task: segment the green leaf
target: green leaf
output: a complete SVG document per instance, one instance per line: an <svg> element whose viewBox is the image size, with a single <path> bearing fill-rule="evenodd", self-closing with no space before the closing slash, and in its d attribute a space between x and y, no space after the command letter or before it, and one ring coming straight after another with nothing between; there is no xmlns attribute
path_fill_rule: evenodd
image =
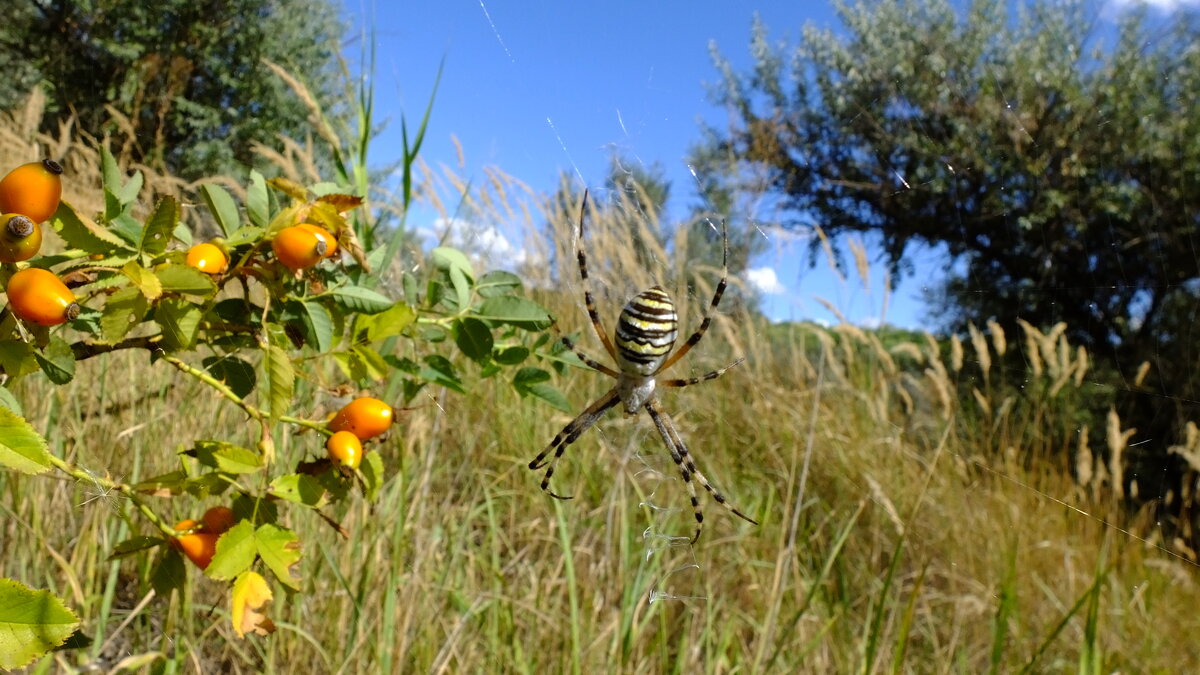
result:
<svg viewBox="0 0 1200 675"><path fill-rule="evenodd" d="M525 361L528 357L530 353L529 349L523 346L518 345L495 350L492 356L493 360L502 365L517 365Z"/></svg>
<svg viewBox="0 0 1200 675"><path fill-rule="evenodd" d="M306 474L288 474L280 476L270 483L270 492L273 496L312 508L318 508L327 504L326 493L324 488L316 477Z"/></svg>
<svg viewBox="0 0 1200 675"><path fill-rule="evenodd" d="M316 301L309 300L301 303L308 336L311 346L319 353L327 352L332 347L333 333L333 320L328 310Z"/></svg>
<svg viewBox="0 0 1200 675"><path fill-rule="evenodd" d="M108 230L117 235L128 245L140 248L140 244L142 239L144 230L141 224L132 215L127 212L121 212L112 217L106 222Z"/></svg>
<svg viewBox="0 0 1200 675"><path fill-rule="evenodd" d="M173 298L162 301L157 307L154 314L155 321L159 324L163 337L163 344L171 351L191 348L194 344L197 336L202 315L200 308L181 299Z"/></svg>
<svg viewBox="0 0 1200 675"><path fill-rule="evenodd" d="M164 545L168 542L163 538L143 536L135 536L120 543L114 548L108 559L109 561L129 556Z"/></svg>
<svg viewBox="0 0 1200 675"><path fill-rule="evenodd" d="M294 589L299 589L300 578L292 575L292 567L298 563L302 556L298 536L290 530L271 524L265 524L258 529L255 535L258 554L280 582Z"/></svg>
<svg viewBox="0 0 1200 675"><path fill-rule="evenodd" d="M170 597L172 591L182 588L186 575L186 567L181 553L172 547L164 547L159 560L152 571L150 582L152 587L160 597Z"/></svg>
<svg viewBox="0 0 1200 675"><path fill-rule="evenodd" d="M357 339L361 340L365 331L365 341L373 342L402 334L404 330L414 323L416 319L416 312L412 307L402 302L397 302L385 311L372 315L360 315L356 322L356 331Z"/></svg>
<svg viewBox="0 0 1200 675"><path fill-rule="evenodd" d="M246 206L249 219L253 225L262 228L266 228L270 221L270 206L268 190L263 176L256 170L250 170L250 184L247 189Z"/></svg>
<svg viewBox="0 0 1200 675"><path fill-rule="evenodd" d="M248 520L242 520L233 527L221 535L217 542L215 553L211 562L205 571L206 576L219 580L230 580L249 568L254 562L257 552L254 524Z"/></svg>
<svg viewBox="0 0 1200 675"><path fill-rule="evenodd" d="M474 280L474 272L471 264L465 255L460 251L456 249L448 247L436 247L430 254L435 267L440 270L444 270L448 272L454 269L458 269L470 279Z"/></svg>
<svg viewBox="0 0 1200 675"><path fill-rule="evenodd" d="M224 441L206 440L195 441L192 449L185 451L186 455L196 458L201 464L218 470L225 473L236 474L247 474L259 472L265 466L260 453Z"/></svg>
<svg viewBox="0 0 1200 675"><path fill-rule="evenodd" d="M384 296L373 290L357 286L343 286L331 290L329 293L339 305L352 312L360 312L366 314L377 314L390 308L394 303Z"/></svg>
<svg viewBox="0 0 1200 675"><path fill-rule="evenodd" d="M23 416L23 411L19 402L9 389L0 385L0 406L9 410L19 416Z"/></svg>
<svg viewBox="0 0 1200 675"><path fill-rule="evenodd" d="M212 377L228 386L235 395L244 398L252 392L256 383L256 374L254 369L247 361L231 356L209 356L202 361L202 365Z"/></svg>
<svg viewBox="0 0 1200 675"><path fill-rule="evenodd" d="M154 271L142 266L134 261L130 261L121 268L122 274L130 280L151 303L158 299L163 294L163 285L160 279L156 276Z"/></svg>
<svg viewBox="0 0 1200 675"><path fill-rule="evenodd" d="M75 372L75 357L70 345L55 335L50 340L43 353L34 351L34 356L43 371L52 383L60 385L68 383L72 380Z"/></svg>
<svg viewBox="0 0 1200 675"><path fill-rule="evenodd" d="M268 384L268 391L271 419L276 419L288 411L294 394L295 378L294 368L288 355L280 348L272 344L266 347L263 360L263 364Z"/></svg>
<svg viewBox="0 0 1200 675"><path fill-rule="evenodd" d="M158 255L165 251L172 238L173 233L179 221L179 205L173 197L168 196L161 199L148 219L142 233L139 250L150 255Z"/></svg>
<svg viewBox="0 0 1200 675"><path fill-rule="evenodd" d="M233 248L257 242L262 238L265 231L263 227L245 226L236 230L227 238L226 243L228 247Z"/></svg>
<svg viewBox="0 0 1200 675"><path fill-rule="evenodd" d="M456 302L455 309L460 311L468 307L470 303L470 290L471 284L463 270L458 267L451 267L449 270L449 276L454 289Z"/></svg>
<svg viewBox="0 0 1200 675"><path fill-rule="evenodd" d="M483 362L490 357L494 343L493 337L487 325L482 320L471 318L465 318L453 323L453 332L456 344L467 357L477 362Z"/></svg>
<svg viewBox="0 0 1200 675"><path fill-rule="evenodd" d="M78 617L58 598L46 590L34 590L10 579L0 579L0 669L15 669L26 665L36 658L59 646L74 633L80 624Z"/></svg>
<svg viewBox="0 0 1200 675"><path fill-rule="evenodd" d="M425 366L419 370L419 376L428 381L448 388L457 393L466 393L465 389L454 371L453 364L447 359L440 355L434 354L424 357Z"/></svg>
<svg viewBox="0 0 1200 675"><path fill-rule="evenodd" d="M123 239L100 227L90 220L82 217L66 202L62 200L50 224L69 247L79 249L91 254L100 254L133 253Z"/></svg>
<svg viewBox="0 0 1200 675"><path fill-rule="evenodd" d="M518 293L522 290L522 282L519 276L507 271L491 271L481 277L476 286L477 293L483 298L487 298Z"/></svg>
<svg viewBox="0 0 1200 675"><path fill-rule="evenodd" d="M161 284L164 291L206 297L210 297L216 293L217 288L210 276L188 265L173 263L168 263L156 267L154 272Z"/></svg>
<svg viewBox="0 0 1200 675"><path fill-rule="evenodd" d="M488 298L483 302L477 312L478 318L512 325L525 330L538 331L548 328L552 324L548 311L536 303L527 299L510 295L502 295Z"/></svg>
<svg viewBox="0 0 1200 675"><path fill-rule="evenodd" d="M30 475L40 474L50 469L52 465L46 442L24 419L6 407L0 407L0 465Z"/></svg>
<svg viewBox="0 0 1200 675"><path fill-rule="evenodd" d="M533 367L523 367L515 374L512 381L513 386L520 396L525 397L531 395L546 402L555 408L565 412L572 412L571 406L565 396L557 389L546 383L551 377L550 373L544 369Z"/></svg>
<svg viewBox="0 0 1200 675"><path fill-rule="evenodd" d="M366 452L360 466L360 470L365 486L364 497L369 502L374 502L384 481L384 468L380 452Z"/></svg>
<svg viewBox="0 0 1200 675"><path fill-rule="evenodd" d="M119 290L109 297L104 307L100 320L101 333L105 342L109 344L115 344L125 337L131 329L142 320L149 308L149 303L139 288L131 286Z"/></svg>
<svg viewBox="0 0 1200 675"><path fill-rule="evenodd" d="M39 367L34 355L34 349L32 345L21 340L0 340L0 367L10 378L28 374L37 371Z"/></svg>
<svg viewBox="0 0 1200 675"><path fill-rule="evenodd" d="M240 219L237 205L229 192L219 185L208 183L200 186L200 193L214 219L220 228L223 236L227 237L240 226Z"/></svg>

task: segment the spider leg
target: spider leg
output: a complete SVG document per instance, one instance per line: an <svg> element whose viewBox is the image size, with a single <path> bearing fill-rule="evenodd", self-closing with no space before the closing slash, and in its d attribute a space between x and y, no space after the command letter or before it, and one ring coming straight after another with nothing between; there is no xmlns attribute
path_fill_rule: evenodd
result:
<svg viewBox="0 0 1200 675"><path fill-rule="evenodd" d="M684 379L676 379L660 381L657 383L662 386L673 387L682 387L689 386L717 378L730 369L744 362L745 358L740 358L730 364L717 370L705 374L700 376Z"/></svg>
<svg viewBox="0 0 1200 675"><path fill-rule="evenodd" d="M595 360L579 349L576 346L567 336L561 336L561 343L575 353L585 364L593 369L615 378L620 378L619 374L613 369Z"/></svg>
<svg viewBox="0 0 1200 675"><path fill-rule="evenodd" d="M585 190L580 210L578 236L575 241L576 256L583 288L586 307L590 320L596 333L608 354L617 361L617 354L611 339L606 331L600 318L591 292L585 252L582 243L584 235L584 230L588 192Z"/></svg>
<svg viewBox="0 0 1200 675"><path fill-rule="evenodd" d="M564 452L567 446L571 445L580 435L592 426L606 412L620 401L618 391L615 387L590 405L556 435L547 448L528 464L531 470L546 468L541 484L541 489L553 497L564 500L572 498L559 495L549 489L549 484L557 462ZM553 458L547 459L552 450Z"/></svg>
<svg viewBox="0 0 1200 675"><path fill-rule="evenodd" d="M703 516L692 480L693 475L714 500L742 519L756 525L759 523L743 513L729 503L725 496L718 491L698 469L669 415L659 407L657 400L653 398L644 405L667 446L673 459L680 469L683 479L686 484L691 500L697 525L696 533L692 540L692 544L697 541L701 533L703 525Z"/></svg>
<svg viewBox="0 0 1200 675"><path fill-rule="evenodd" d="M711 318L713 313L717 308L727 285L728 267L728 251L729 253L727 226L726 222L722 219L723 249L723 269L721 278L717 285L709 307L706 311L698 328L675 353L671 354L662 364L655 373L663 372L677 362L699 342L711 324Z"/></svg>

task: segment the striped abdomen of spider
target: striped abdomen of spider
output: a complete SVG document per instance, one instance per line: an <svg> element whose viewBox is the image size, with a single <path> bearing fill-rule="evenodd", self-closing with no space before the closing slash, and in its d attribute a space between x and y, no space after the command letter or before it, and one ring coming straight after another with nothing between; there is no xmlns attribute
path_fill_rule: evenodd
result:
<svg viewBox="0 0 1200 675"><path fill-rule="evenodd" d="M697 526L693 542L699 538L704 523L693 479L697 480L714 500L740 518L752 523L758 523L731 505L698 469L693 458L669 415L662 409L655 393L657 386L684 387L714 379L740 363L740 359L720 369L693 378L657 380L658 376L677 362L699 342L707 330L727 284L728 235L722 222L723 252L723 273L710 304L698 328L677 351L671 352L678 336L678 319L674 303L662 287L654 286L633 297L622 310L612 340L605 331L591 293L585 252L582 247L587 199L586 191L580 215L576 254L589 319L603 347L616 364L615 369L597 361L580 350L566 336L561 339L587 366L616 380L616 385L589 406L557 434L548 446L528 464L531 470L545 469L541 484L542 490L559 499L570 499L549 490L556 464L568 446L593 425L611 408L621 404L626 415L634 415L643 409L648 413L675 463L688 490Z"/></svg>
<svg viewBox="0 0 1200 675"><path fill-rule="evenodd" d="M627 415L637 414L654 396L656 385L655 376L671 351L678 334L678 320L674 304L666 291L659 286L654 286L632 298L624 307L619 317L614 339L618 365L617 392Z"/></svg>

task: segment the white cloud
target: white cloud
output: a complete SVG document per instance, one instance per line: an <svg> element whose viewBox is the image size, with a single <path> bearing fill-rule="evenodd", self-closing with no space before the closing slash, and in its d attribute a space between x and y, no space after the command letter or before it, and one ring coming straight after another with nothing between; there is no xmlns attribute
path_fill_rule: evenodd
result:
<svg viewBox="0 0 1200 675"><path fill-rule="evenodd" d="M528 256L526 250L515 245L496 227L489 225L478 225L462 219L454 219L436 218L430 226L419 230L423 242L428 246L444 245L456 248L481 261L486 269L514 269L525 263Z"/></svg>
<svg viewBox="0 0 1200 675"><path fill-rule="evenodd" d="M779 282L775 269L770 267L759 267L748 269L745 274L747 281L753 286L764 294L775 295L780 295L787 292L786 287Z"/></svg>
<svg viewBox="0 0 1200 675"><path fill-rule="evenodd" d="M1111 0L1111 4L1118 9L1144 4L1159 10L1171 11L1182 6L1200 6L1200 0Z"/></svg>

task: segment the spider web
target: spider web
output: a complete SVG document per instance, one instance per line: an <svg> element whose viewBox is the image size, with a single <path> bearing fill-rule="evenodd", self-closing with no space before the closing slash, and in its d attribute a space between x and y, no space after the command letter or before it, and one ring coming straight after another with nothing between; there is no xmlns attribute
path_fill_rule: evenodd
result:
<svg viewBox="0 0 1200 675"><path fill-rule="evenodd" d="M453 149L438 146L440 129L456 133L470 152L484 147L483 156L467 163L468 174L494 162L545 194L556 190L556 167L563 167L578 192L587 187L598 202L610 201L619 188L605 181L614 155L630 176L660 164L672 188L663 222L682 222L688 206L712 201L686 161L688 145L698 140L696 116L721 129L725 115L708 101L700 82L718 79L703 48L713 38L737 71L746 72L753 64L743 48L749 35L750 14L740 9L686 13L647 7L588 9L581 15L559 6L519 12L483 0L440 13L421 7L405 23L425 26L439 41L419 43L402 58L405 88L413 93L430 91L414 63L437 63L428 54L448 53L468 64L448 70L425 155L453 157ZM800 263L815 232L771 227L771 204L751 204L744 221L760 249L740 271L740 284L758 290L761 311L779 322L808 320L831 325L842 323L868 328L883 324L924 329L924 295L944 281L944 250L919 249L911 261L918 274L899 281L874 262L881 243L871 237L831 243L823 249L833 263L809 269ZM606 450L599 462L612 461L639 485L648 525L643 535L645 558L659 561L661 573L649 599L703 599L703 565L690 545L690 510L678 472L645 416L626 426L612 412L590 432ZM479 227L463 222L445 224L440 236L515 269L523 263L552 264L551 256L521 245L519 228ZM610 331L621 304L644 287L630 270L608 270L598 257L589 255L597 306ZM1076 518L1096 521L1125 538L1151 544L1178 561L1185 561L1164 545L1025 482L1015 474L971 457L955 456L958 461L971 464L1069 511ZM706 444L694 436L691 416L679 413L692 394L671 392L664 403L705 472L736 505L740 488L706 465ZM772 27L798 27L808 19L824 25L834 21L829 9L781 3L761 10L764 23ZM730 516L700 491L708 538L729 525ZM652 253L645 258L668 284L678 276L671 260ZM564 331L591 333L581 302ZM472 98L486 101L495 118L482 125L477 106L455 104ZM684 377L701 373L690 355L672 376ZM559 280L575 297L582 297L577 277L567 275ZM721 340L717 325L696 349L700 352ZM580 347L607 363L590 334ZM704 306L705 294L689 290L688 304ZM1021 100L1000 101L1020 120ZM698 315L681 320L681 334L694 329ZM719 424L725 421L722 410L703 410ZM867 260L856 274L842 261ZM873 492L868 480L858 481L864 495ZM672 36L651 27L672 24ZM455 99L454 86L471 90ZM899 184L909 186L910 177L896 176ZM1166 391L1167 402L1184 398ZM703 386L730 386L721 379ZM402 102L413 110L418 100ZM1131 445L1154 439L1133 438ZM1086 377L1084 385L1102 386ZM563 463L581 461L569 455Z"/></svg>

